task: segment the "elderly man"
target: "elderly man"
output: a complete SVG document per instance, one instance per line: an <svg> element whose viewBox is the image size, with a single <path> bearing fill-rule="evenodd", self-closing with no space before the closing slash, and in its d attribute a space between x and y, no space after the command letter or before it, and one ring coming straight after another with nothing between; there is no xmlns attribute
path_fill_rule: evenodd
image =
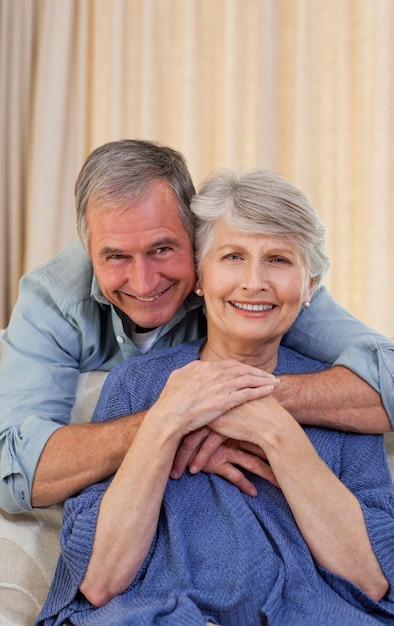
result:
<svg viewBox="0 0 394 626"><path fill-rule="evenodd" d="M109 143L96 149L84 163L76 184L77 225L80 238L62 253L22 279L19 298L4 337L0 369L0 507L11 513L60 502L87 486L116 472L144 416L120 416L116 421L99 424L69 424L79 373L98 369L108 371L124 359L200 337L206 332L201 298L194 294L193 221L188 205L195 190L182 155L172 149L146 141L126 140ZM303 311L283 341L309 356L334 364L330 370L314 374L282 377L274 395L298 420L308 424L315 414L323 416L320 425L365 432L385 432L393 419L393 395L394 352L392 343L345 312L322 287ZM262 461L242 444L222 445L205 430L185 439L174 464L174 478L191 462L193 471L204 468L228 478L247 493L252 487L239 468L252 469Z"/></svg>

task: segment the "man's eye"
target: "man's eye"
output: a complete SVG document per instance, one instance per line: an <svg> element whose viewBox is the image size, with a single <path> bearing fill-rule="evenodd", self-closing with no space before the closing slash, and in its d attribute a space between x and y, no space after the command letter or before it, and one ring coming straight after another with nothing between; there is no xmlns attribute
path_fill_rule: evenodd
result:
<svg viewBox="0 0 394 626"><path fill-rule="evenodd" d="M166 247L162 246L164 247L157 248L155 251L156 254L163 254L171 250L171 248L167 246Z"/></svg>
<svg viewBox="0 0 394 626"><path fill-rule="evenodd" d="M225 258L231 260L238 260L240 257L240 255L236 253L230 253L226 255Z"/></svg>
<svg viewBox="0 0 394 626"><path fill-rule="evenodd" d="M125 257L122 256L124 255L116 254L112 254L106 258L108 258L108 260L119 260Z"/></svg>

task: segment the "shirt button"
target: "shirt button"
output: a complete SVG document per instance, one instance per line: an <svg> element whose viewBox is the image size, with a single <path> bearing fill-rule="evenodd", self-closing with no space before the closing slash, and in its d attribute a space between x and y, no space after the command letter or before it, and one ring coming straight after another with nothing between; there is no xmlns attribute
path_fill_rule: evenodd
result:
<svg viewBox="0 0 394 626"><path fill-rule="evenodd" d="M123 337L118 335L117 337L116 335L116 339L119 344L120 344L124 343L124 339Z"/></svg>

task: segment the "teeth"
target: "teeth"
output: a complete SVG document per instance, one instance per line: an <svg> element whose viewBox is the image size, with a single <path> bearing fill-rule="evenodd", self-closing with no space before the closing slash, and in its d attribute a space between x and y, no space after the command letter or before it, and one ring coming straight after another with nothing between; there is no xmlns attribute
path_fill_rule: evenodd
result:
<svg viewBox="0 0 394 626"><path fill-rule="evenodd" d="M154 296L145 298L141 297L139 297L135 296L135 297L138 301L145 302L151 302L159 298L162 294L163 293L161 293Z"/></svg>
<svg viewBox="0 0 394 626"><path fill-rule="evenodd" d="M239 309L250 311L254 311L259 312L264 311L268 311L274 308L273 305L253 304L246 304L232 301L231 304L235 307Z"/></svg>

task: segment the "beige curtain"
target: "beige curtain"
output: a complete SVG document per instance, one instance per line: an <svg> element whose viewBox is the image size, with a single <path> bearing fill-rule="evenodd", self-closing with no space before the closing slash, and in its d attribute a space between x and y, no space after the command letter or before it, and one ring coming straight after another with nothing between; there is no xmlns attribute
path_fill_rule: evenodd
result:
<svg viewBox="0 0 394 626"><path fill-rule="evenodd" d="M167 143L184 152L196 184L217 167L262 165L283 174L308 194L329 227L329 248L333 263L327 282L332 294L350 311L385 334L394 335L394 245L394 208L390 205L394 194L394 2L390 0L0 0L0 220L0 326L6 323L15 298L19 276L56 253L75 237L73 197L74 181L85 157L98 144L124 137L142 137Z"/></svg>
<svg viewBox="0 0 394 626"><path fill-rule="evenodd" d="M28 121L29 115L33 34L34 26L32 4L26 4L22 9L21 5L8 0L1 0L0 7L0 328L4 325L17 294L17 282L23 268L23 253L25 233L23 224L26 210L26 180Z"/></svg>

